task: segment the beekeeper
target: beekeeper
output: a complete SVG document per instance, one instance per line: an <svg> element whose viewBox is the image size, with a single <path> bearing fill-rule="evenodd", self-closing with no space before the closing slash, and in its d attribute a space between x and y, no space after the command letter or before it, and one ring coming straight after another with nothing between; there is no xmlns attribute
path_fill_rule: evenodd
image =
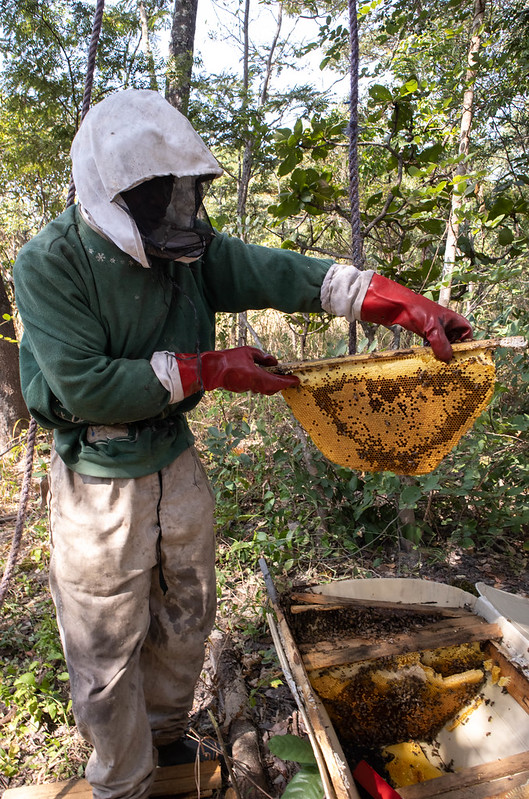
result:
<svg viewBox="0 0 529 799"><path fill-rule="evenodd" d="M142 799L149 794L156 765L194 760L193 742L184 737L195 684L203 665L204 645L215 618L215 558L212 495L185 417L205 392L220 387L231 391L270 394L297 383L296 377L273 375L260 367L277 363L274 358L250 346L215 352L215 313L271 308L286 312L321 312L406 328L426 338L439 359L451 358L451 341L472 338L466 319L376 274L289 251L249 245L212 229L201 201L209 182L222 174L220 166L186 119L156 92L131 89L110 95L89 111L72 144L71 155L79 204L70 207L21 249L14 268L16 300L25 328L20 351L22 386L28 407L39 424L55 431L50 471L51 587L70 677L74 712L79 731L94 747L85 773L96 799Z"/></svg>

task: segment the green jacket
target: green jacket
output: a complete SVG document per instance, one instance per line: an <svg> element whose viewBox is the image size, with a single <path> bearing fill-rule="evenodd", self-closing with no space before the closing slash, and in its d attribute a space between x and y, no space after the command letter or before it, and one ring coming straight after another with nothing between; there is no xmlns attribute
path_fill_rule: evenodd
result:
<svg viewBox="0 0 529 799"><path fill-rule="evenodd" d="M169 394L156 377L149 361L155 351L190 353L215 349L215 313L271 308L286 312L319 312L321 284L332 262L303 256L291 251L249 245L223 234L216 235L203 258L191 264L165 261L148 270L86 224L76 207L72 206L21 249L14 268L16 301L24 326L20 355L22 388L30 412L42 426L55 429L55 448L70 469L86 475L109 477L139 477L160 470L194 442L184 414L199 402L200 393L175 405L169 405ZM88 441L88 427L95 425L127 425L120 438Z"/></svg>

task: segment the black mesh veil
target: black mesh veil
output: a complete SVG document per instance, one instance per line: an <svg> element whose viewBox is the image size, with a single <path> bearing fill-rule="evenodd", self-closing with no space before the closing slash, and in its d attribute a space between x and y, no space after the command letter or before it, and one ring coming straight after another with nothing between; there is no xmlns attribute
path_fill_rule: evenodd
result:
<svg viewBox="0 0 529 799"><path fill-rule="evenodd" d="M121 193L141 235L145 251L148 256L170 260L193 261L198 259L204 252L214 233L203 203L203 199L214 176L186 176L178 178L170 176L150 180L128 191Z"/></svg>

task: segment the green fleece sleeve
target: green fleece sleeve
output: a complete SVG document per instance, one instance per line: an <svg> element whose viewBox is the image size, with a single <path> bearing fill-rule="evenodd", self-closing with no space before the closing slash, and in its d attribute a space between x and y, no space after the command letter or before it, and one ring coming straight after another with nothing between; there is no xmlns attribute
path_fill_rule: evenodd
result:
<svg viewBox="0 0 529 799"><path fill-rule="evenodd" d="M210 303L216 311L233 312L255 309L273 308L288 313L301 312L322 312L320 296L322 283L333 261L307 257L293 251L246 244L225 234L217 234L210 246L204 260L204 276Z"/></svg>
<svg viewBox="0 0 529 799"><path fill-rule="evenodd" d="M78 419L65 408L60 403L51 391L28 345L27 336L23 335L20 347L20 368L22 380L23 392L26 399L31 416L44 428L76 428L81 424L85 424L84 420Z"/></svg>
<svg viewBox="0 0 529 799"><path fill-rule="evenodd" d="M48 420L50 426L69 426L77 421L81 423L117 424L131 422L155 416L163 411L169 401L169 394L159 382L146 358L109 357L109 332L92 308L93 302L89 287L75 268L75 256L64 243L63 253L52 253L31 243L21 250L14 269L16 303L24 325L24 346L21 351L21 369L22 387L28 407L44 422Z"/></svg>

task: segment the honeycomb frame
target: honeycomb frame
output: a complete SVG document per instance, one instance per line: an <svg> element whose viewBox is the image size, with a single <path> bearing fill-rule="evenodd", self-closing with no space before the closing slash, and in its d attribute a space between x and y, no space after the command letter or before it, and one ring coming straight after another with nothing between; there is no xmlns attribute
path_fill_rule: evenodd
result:
<svg viewBox="0 0 529 799"><path fill-rule="evenodd" d="M328 459L339 465L366 472L388 471L403 475L417 475L431 472L454 447L488 405L493 394L496 374L492 351L504 341L484 340L453 344L453 358L447 363L437 359L429 347L415 347L410 349L286 364L273 370L298 375L301 385L281 392L294 415L319 449Z"/></svg>

